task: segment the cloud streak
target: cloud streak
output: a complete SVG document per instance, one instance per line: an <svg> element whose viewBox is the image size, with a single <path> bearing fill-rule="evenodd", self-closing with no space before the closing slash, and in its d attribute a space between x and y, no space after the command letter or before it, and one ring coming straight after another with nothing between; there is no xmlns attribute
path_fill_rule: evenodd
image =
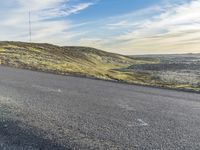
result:
<svg viewBox="0 0 200 150"><path fill-rule="evenodd" d="M120 47L126 51L120 53L135 53L139 54L148 53L171 53L196 52L200 52L200 4L200 0L195 0L188 3L177 5L167 5L167 7L158 8L159 14L155 14L149 18L140 20L140 19L133 20L120 22L113 25L118 31L125 26L132 25L132 28L130 27L128 32L121 34L114 38L115 42L120 44L116 46L114 45L112 48ZM146 14L140 14L142 18ZM148 12L148 8L147 11L142 12ZM194 38L196 40L193 42ZM123 19L126 20L126 18Z"/></svg>
<svg viewBox="0 0 200 150"><path fill-rule="evenodd" d="M106 19L103 20L107 23L103 30L102 28L103 24L97 23L101 26L99 30L105 34L101 37L97 37L93 36L94 39L99 39L92 45L96 45L99 48L107 49L107 50L124 54L141 54L164 53L191 53L200 52L200 0L194 0L189 2L174 4L169 5L169 4L162 6L153 6L134 12ZM81 40L84 41L84 39Z"/></svg>

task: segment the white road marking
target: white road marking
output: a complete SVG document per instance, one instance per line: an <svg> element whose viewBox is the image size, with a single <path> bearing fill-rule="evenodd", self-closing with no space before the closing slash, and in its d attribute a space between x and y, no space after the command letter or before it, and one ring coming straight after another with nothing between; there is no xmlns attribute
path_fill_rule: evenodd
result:
<svg viewBox="0 0 200 150"><path fill-rule="evenodd" d="M126 100L119 100L117 104L117 105L123 109L126 109L128 111L136 111L136 109L129 105L130 102Z"/></svg>
<svg viewBox="0 0 200 150"><path fill-rule="evenodd" d="M56 89L42 86L38 85L32 85L32 87L39 89L43 91L50 92L55 92L62 93L62 90L60 89Z"/></svg>
<svg viewBox="0 0 200 150"><path fill-rule="evenodd" d="M140 125L143 126L148 126L150 124L148 124L141 119L137 119L138 122L140 122Z"/></svg>
<svg viewBox="0 0 200 150"><path fill-rule="evenodd" d="M138 127L143 126L148 126L150 125L141 119L138 119L134 122L127 123L129 124L126 126L131 127L133 127L140 126ZM119 101L118 106L122 108L127 110L128 111L136 111L136 109L130 106L127 101Z"/></svg>
<svg viewBox="0 0 200 150"><path fill-rule="evenodd" d="M0 104L4 104L8 105L13 104L17 106L19 104L17 102L9 97L5 97L0 95Z"/></svg>
<svg viewBox="0 0 200 150"><path fill-rule="evenodd" d="M118 104L119 107L120 105L120 107L129 111L133 111L136 110L132 107L131 107L127 104Z"/></svg>
<svg viewBox="0 0 200 150"><path fill-rule="evenodd" d="M127 125L129 127L136 127L149 126L149 124L145 122L141 119L137 119L137 122L132 122Z"/></svg>

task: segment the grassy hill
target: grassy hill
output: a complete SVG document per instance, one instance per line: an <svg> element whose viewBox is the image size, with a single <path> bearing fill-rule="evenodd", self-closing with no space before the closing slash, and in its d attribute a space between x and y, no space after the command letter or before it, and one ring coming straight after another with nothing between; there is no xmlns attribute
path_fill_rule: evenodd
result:
<svg viewBox="0 0 200 150"><path fill-rule="evenodd" d="M124 68L134 64L139 64L148 63L148 61L142 60L137 59L137 60L130 57L117 54L110 53L92 48L86 47L61 47L49 44L28 43L18 42L0 42L0 64L6 66L35 70L55 73L58 74L65 74L80 75L84 76L97 78L111 80L115 80L134 83L144 83L149 77L148 75L144 74L133 73L116 70L119 68Z"/></svg>
<svg viewBox="0 0 200 150"><path fill-rule="evenodd" d="M107 52L88 47L62 47L54 45L48 44L29 43L17 42L0 42L0 65L6 66L27 69L48 72L65 75L74 75L97 78L100 79L111 80L137 84L155 86L164 87L178 89L183 89L195 91L200 91L200 55L182 55L184 56L176 55L165 55L157 56L159 55L147 56L137 56L131 57Z"/></svg>

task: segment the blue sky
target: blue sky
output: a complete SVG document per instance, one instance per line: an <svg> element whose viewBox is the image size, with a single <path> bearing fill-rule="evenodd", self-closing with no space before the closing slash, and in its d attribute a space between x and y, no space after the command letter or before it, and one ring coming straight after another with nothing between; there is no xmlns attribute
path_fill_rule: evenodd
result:
<svg viewBox="0 0 200 150"><path fill-rule="evenodd" d="M149 6L150 5L154 5L160 2L159 1L159 0L122 0L102 0L100 1L96 1L96 5L94 5L91 7L85 10L79 15L73 15L73 17L71 18L78 19L83 19L81 18L88 19L99 19L111 16L115 16L138 10ZM82 2L84 2L83 0Z"/></svg>
<svg viewBox="0 0 200 150"><path fill-rule="evenodd" d="M28 13L31 9L32 33L32 42L46 42L54 44L63 45L88 46L94 47L112 52L131 55L136 54L181 53L193 53L200 52L200 0L8 0L2 0L0 3L0 17L1 21L0 26L0 40L24 41L28 41Z"/></svg>

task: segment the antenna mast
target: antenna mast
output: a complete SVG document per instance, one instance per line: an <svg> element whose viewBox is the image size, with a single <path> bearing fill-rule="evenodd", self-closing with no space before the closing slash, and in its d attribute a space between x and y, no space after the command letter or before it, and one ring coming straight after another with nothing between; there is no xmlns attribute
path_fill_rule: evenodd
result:
<svg viewBox="0 0 200 150"><path fill-rule="evenodd" d="M31 21L31 11L29 9L29 42L33 41L32 40L32 34Z"/></svg>

